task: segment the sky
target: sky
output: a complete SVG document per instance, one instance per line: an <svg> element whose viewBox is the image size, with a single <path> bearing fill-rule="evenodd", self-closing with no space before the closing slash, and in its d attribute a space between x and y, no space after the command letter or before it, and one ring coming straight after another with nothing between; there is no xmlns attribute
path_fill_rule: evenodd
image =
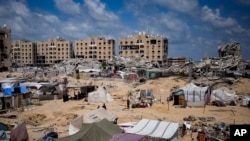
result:
<svg viewBox="0 0 250 141"><path fill-rule="evenodd" d="M167 37L169 41L168 57L178 57L183 56L188 59L199 60L205 56L212 57L218 57L217 51L219 46L229 42L239 42L241 45L241 50L243 59L250 59L250 0L0 0L0 26L3 27L5 25L12 30L12 40L17 40L26 39L32 41L46 41L50 38L62 37L64 39L73 41L78 40L84 40L90 37L102 37L111 38L116 40L116 53L118 50L118 42L119 38L124 38L128 36L137 34L140 32L145 32L150 35L155 35Z"/></svg>

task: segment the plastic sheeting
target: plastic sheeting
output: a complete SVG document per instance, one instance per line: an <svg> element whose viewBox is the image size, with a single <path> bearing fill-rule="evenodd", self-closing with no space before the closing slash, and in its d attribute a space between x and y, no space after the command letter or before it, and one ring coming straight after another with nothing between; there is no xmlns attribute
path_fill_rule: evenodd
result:
<svg viewBox="0 0 250 141"><path fill-rule="evenodd" d="M99 87L96 91L89 93L88 94L88 102L104 103L107 103L113 101L113 99L110 94L106 91L104 87Z"/></svg>
<svg viewBox="0 0 250 141"><path fill-rule="evenodd" d="M225 102L228 104L230 104L231 101L235 101L237 98L236 92L234 91L230 91L226 88L225 87L221 87L221 88L214 90L213 91L211 95L211 100L210 100L211 102L215 100L217 100Z"/></svg>
<svg viewBox="0 0 250 141"><path fill-rule="evenodd" d="M126 133L136 134L140 135L144 135L152 137L166 139L171 140L175 138L177 138L177 136L179 125L178 123L170 122L161 121L145 119L143 119L137 123L136 126L131 129L126 131Z"/></svg>

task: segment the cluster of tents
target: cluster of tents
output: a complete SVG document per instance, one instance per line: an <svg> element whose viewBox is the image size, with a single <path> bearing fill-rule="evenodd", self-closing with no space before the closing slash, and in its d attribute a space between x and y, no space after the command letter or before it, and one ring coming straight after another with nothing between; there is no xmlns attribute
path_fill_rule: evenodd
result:
<svg viewBox="0 0 250 141"><path fill-rule="evenodd" d="M130 129L125 131L120 128L119 125L114 124L104 117L102 120L96 122L90 123L82 123L81 128L75 133L66 137L55 139L53 140L58 141L69 141L67 140L74 141L129 141L127 140L132 141L155 140L159 140L166 141L170 140L173 141L177 141L178 139L178 131L179 125L178 123L161 121L145 119L143 119L137 123L134 127Z"/></svg>
<svg viewBox="0 0 250 141"><path fill-rule="evenodd" d="M194 107L204 107L206 104L211 103L215 101L219 101L225 103L223 104L228 105L234 102L238 99L238 97L235 91L227 89L226 87L222 87L214 90L212 90L210 86L203 86L201 85L199 86L193 83L190 83L177 90L172 94L174 101L174 105L179 106L183 106L183 107L187 106Z"/></svg>
<svg viewBox="0 0 250 141"><path fill-rule="evenodd" d="M102 108L97 109L90 112L80 116L74 120L70 122L69 129L69 136L61 138L56 138L52 140L59 141L69 141L67 140L76 141L132 141L156 140L168 141L169 140L173 141L178 140L178 131L179 125L178 123L161 121L155 120L143 119L135 124L129 129L125 130L121 128L121 124L114 124L113 120L117 120L117 116L106 110Z"/></svg>

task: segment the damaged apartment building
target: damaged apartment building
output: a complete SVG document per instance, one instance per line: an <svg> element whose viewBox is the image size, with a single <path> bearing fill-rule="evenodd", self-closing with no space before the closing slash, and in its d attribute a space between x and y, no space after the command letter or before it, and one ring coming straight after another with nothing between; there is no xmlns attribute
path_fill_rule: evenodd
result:
<svg viewBox="0 0 250 141"><path fill-rule="evenodd" d="M36 66L36 59L37 47L36 43L26 40L14 40L16 41L12 41L11 48L12 46L12 51L11 56L13 63L13 67L33 66Z"/></svg>
<svg viewBox="0 0 250 141"><path fill-rule="evenodd" d="M77 40L76 43L76 57L79 58L83 58L87 60L97 60L101 62L106 61L112 59L115 54L115 40L102 37L91 37L85 40Z"/></svg>
<svg viewBox="0 0 250 141"><path fill-rule="evenodd" d="M50 39L47 41L45 41L37 42L37 51L36 62L37 66L50 66L56 63L58 63L68 59L73 58L74 54L73 47L73 42L68 40L62 39L64 38L56 37L58 38Z"/></svg>
<svg viewBox="0 0 250 141"><path fill-rule="evenodd" d="M139 34L132 36L127 36L129 37L119 39L119 55L122 57L139 57L143 58L148 61L153 62L157 62L162 66L166 63L167 59L168 51L168 40L166 37L158 36L148 35L144 32L139 32Z"/></svg>
<svg viewBox="0 0 250 141"><path fill-rule="evenodd" d="M10 55L11 51L11 30L4 25L4 27L0 27L0 54L1 52L0 59L1 61L0 66L0 70L2 71L7 70L11 67L12 63Z"/></svg>

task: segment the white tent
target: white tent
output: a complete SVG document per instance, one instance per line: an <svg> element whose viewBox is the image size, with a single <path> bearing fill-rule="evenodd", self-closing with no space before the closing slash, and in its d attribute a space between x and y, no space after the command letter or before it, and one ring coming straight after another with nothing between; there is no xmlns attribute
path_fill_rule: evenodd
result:
<svg viewBox="0 0 250 141"><path fill-rule="evenodd" d="M97 87L99 88L95 91L90 93L88 93L88 102L92 102L103 103L107 103L113 101L113 99L109 93L108 93L104 87Z"/></svg>
<svg viewBox="0 0 250 141"><path fill-rule="evenodd" d="M83 121L83 115L82 115L78 117L77 118L70 122L69 127L69 135L72 135L76 133L81 129Z"/></svg>
<svg viewBox="0 0 250 141"><path fill-rule="evenodd" d="M181 88L183 90L184 94L184 98L187 106L197 107L201 107L205 105L208 101L209 98L211 94L209 87L210 86L200 87L198 86L193 83L190 83L185 86Z"/></svg>
<svg viewBox="0 0 250 141"><path fill-rule="evenodd" d="M222 101L227 103L225 104L230 104L231 101L235 101L237 98L236 92L231 90L231 91L226 88L226 87L222 87L218 89L212 91L210 102L211 100L211 102L217 100Z"/></svg>
<svg viewBox="0 0 250 141"><path fill-rule="evenodd" d="M179 125L178 123L170 122L161 121L155 120L143 119L137 123L134 127L126 131L126 133L136 134L140 135L144 135L156 138L166 139L172 141L177 141L178 139L178 131Z"/></svg>
<svg viewBox="0 0 250 141"><path fill-rule="evenodd" d="M243 97L242 98L240 105L243 106L248 106L248 105L250 101L250 97L245 96Z"/></svg>
<svg viewBox="0 0 250 141"><path fill-rule="evenodd" d="M90 111L90 112L80 116L74 120L70 122L69 129L69 135L73 135L74 134L80 130L82 126L82 123L91 123L100 121L105 118L106 119L112 122L113 121L117 118L117 116L106 110L102 108L98 108L98 109Z"/></svg>

